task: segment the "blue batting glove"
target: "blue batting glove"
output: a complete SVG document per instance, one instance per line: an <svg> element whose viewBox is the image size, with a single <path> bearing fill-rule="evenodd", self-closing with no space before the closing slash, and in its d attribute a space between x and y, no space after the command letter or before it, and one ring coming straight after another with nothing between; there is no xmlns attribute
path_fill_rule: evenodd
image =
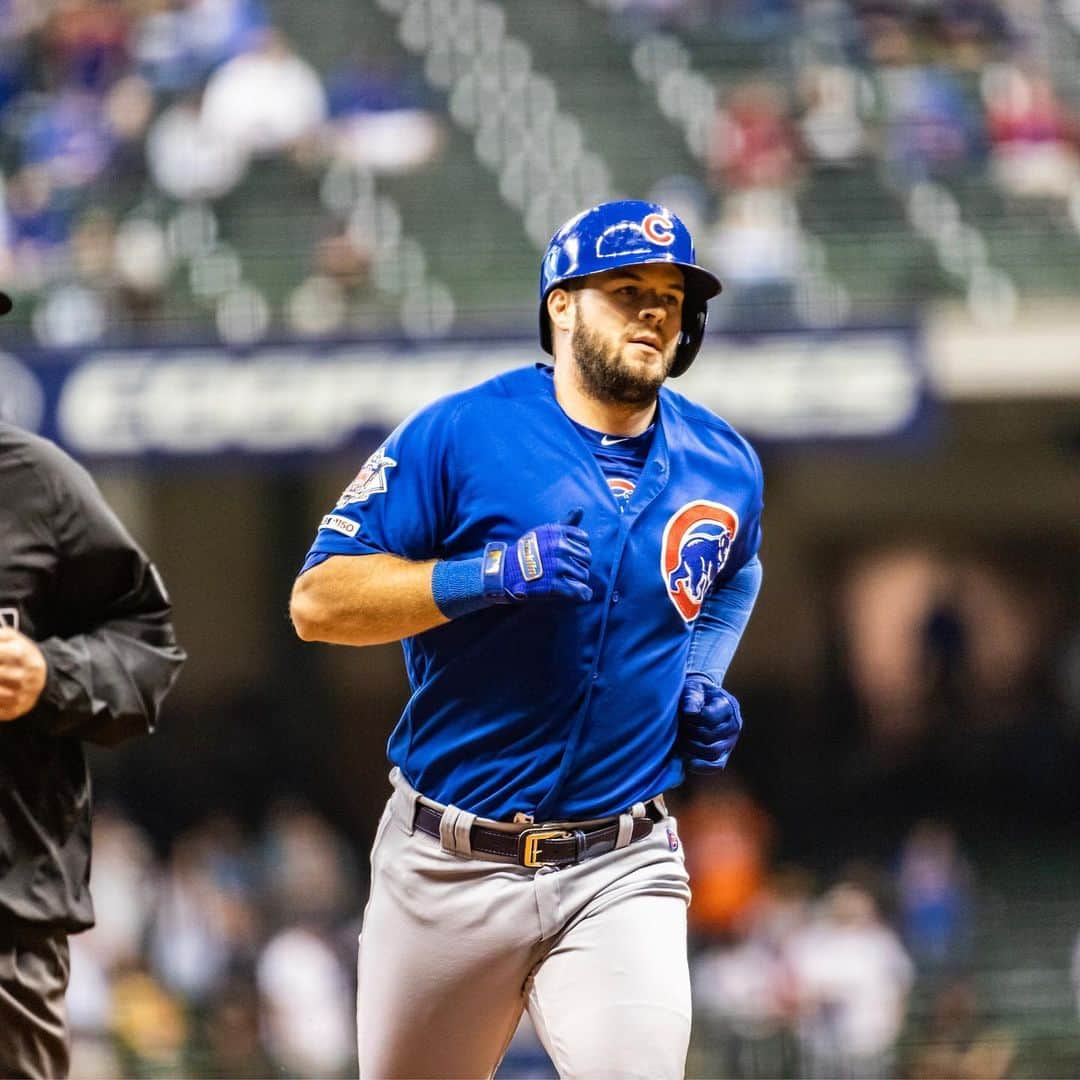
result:
<svg viewBox="0 0 1080 1080"><path fill-rule="evenodd" d="M592 591L588 584L591 558L588 534L579 527L584 511L579 508L570 512L562 523L545 524L529 531L513 545L497 542L489 543L484 550L484 594L492 603L514 603L541 597L564 597L583 602L591 600Z"/></svg>
<svg viewBox="0 0 1080 1080"><path fill-rule="evenodd" d="M737 742L742 729L741 711L737 699L704 674L692 673L686 676L680 701L680 736L683 753L690 772L705 773L723 770Z"/></svg>
<svg viewBox="0 0 1080 1080"><path fill-rule="evenodd" d="M531 599L567 598L577 602L589 602L593 595L588 583L591 559L588 534L580 528L584 510L576 508L562 522L541 525L529 531L512 545L501 542L489 542L480 556L457 560L438 560L433 568L431 586L433 601L448 619L455 619L494 605L515 604Z"/></svg>

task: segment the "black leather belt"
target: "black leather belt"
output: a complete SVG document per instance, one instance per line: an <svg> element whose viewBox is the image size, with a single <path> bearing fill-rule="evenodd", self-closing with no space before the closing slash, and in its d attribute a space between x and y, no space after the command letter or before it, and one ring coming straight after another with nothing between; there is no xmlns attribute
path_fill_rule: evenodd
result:
<svg viewBox="0 0 1080 1080"><path fill-rule="evenodd" d="M574 828L572 823L561 823L557 826L544 824L525 826L518 832L498 830L474 824L470 831L470 844L473 854L480 858L487 856L516 863L529 868L570 866L592 857L614 850L619 832L618 818L609 823L585 828ZM415 829L441 840L440 824L443 812L418 803L414 823ZM651 833L654 823L662 818L661 812L651 800L646 804L647 816L633 819L630 843L643 839Z"/></svg>

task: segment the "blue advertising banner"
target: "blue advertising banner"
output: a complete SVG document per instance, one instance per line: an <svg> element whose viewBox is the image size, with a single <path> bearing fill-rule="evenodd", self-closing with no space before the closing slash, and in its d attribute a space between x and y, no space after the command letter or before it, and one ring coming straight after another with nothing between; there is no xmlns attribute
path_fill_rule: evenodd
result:
<svg viewBox="0 0 1080 1080"><path fill-rule="evenodd" d="M328 344L281 344L240 351L223 346L98 349L62 355L33 351L0 352L0 416L46 435L80 457L97 458L299 455L326 453L383 435L414 411L439 396L475 384L503 370L539 359L535 341L527 337L426 343L377 341ZM674 387L718 412L753 439L764 441L878 440L901 437L913 431L931 400L917 332L908 329L708 337L695 365Z"/></svg>

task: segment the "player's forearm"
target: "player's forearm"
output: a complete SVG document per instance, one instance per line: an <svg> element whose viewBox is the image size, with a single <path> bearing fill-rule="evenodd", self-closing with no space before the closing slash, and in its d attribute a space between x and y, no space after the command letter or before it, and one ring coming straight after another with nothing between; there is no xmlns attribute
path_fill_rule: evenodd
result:
<svg viewBox="0 0 1080 1080"><path fill-rule="evenodd" d="M388 643L418 634L448 622L432 598L431 581L435 561L415 562L388 555L335 556L303 573L295 583L290 604L290 614L298 636L303 640L362 646Z"/></svg>

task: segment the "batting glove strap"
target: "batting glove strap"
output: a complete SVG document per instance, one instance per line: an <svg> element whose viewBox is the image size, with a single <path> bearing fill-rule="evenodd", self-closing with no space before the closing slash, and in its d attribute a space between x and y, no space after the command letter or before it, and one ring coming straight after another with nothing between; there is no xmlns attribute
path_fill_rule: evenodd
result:
<svg viewBox="0 0 1080 1080"><path fill-rule="evenodd" d="M490 604L506 604L512 602L513 598L507 591L505 583L508 545L502 542L489 542L485 547L482 559L482 588L485 601Z"/></svg>

